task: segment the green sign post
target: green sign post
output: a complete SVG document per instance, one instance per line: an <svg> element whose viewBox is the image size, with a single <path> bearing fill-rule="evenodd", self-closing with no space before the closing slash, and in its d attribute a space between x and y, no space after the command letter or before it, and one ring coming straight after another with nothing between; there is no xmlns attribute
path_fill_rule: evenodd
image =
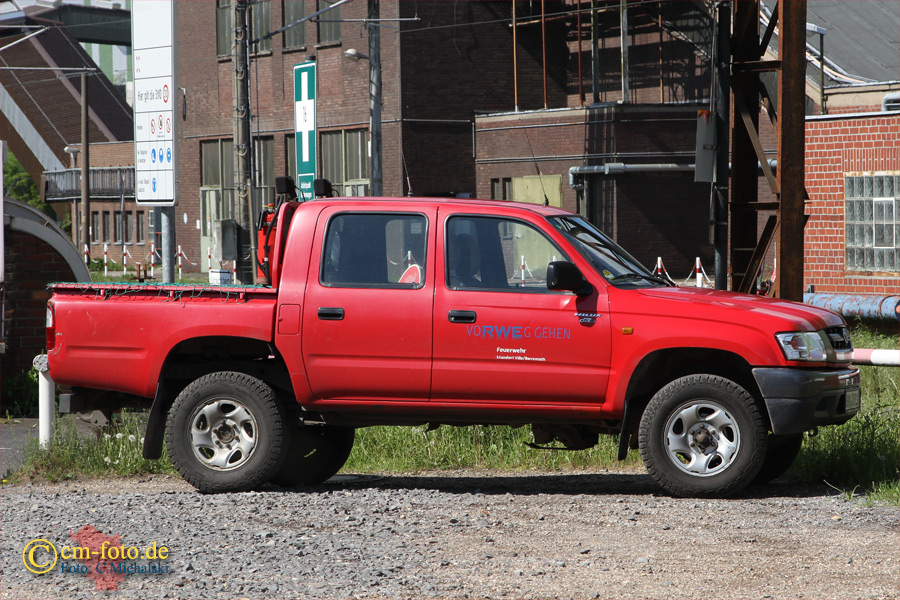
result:
<svg viewBox="0 0 900 600"><path fill-rule="evenodd" d="M313 184L316 177L316 157L317 153L316 138L316 62L305 62L294 66L295 131L296 135L296 162L297 166L296 181L300 200L309 200L314 198Z"/></svg>

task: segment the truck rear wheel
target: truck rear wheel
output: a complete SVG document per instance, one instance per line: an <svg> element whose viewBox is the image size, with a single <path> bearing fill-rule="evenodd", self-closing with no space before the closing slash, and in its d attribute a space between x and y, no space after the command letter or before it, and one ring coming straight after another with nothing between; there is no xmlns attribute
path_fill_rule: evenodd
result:
<svg viewBox="0 0 900 600"><path fill-rule="evenodd" d="M759 471L766 455L767 431L758 407L752 396L736 383L722 377L705 374L696 374L674 380L657 392L649 403L642 416L639 433L639 441L642 459L650 474L659 485L674 496L727 496L736 493L752 481Z"/></svg>
<svg viewBox="0 0 900 600"><path fill-rule="evenodd" d="M177 397L168 414L166 436L168 450L174 465L183 478L203 493L237 492L254 489L269 481L283 463L287 448L284 443L285 431L285 415L271 388L260 380L240 372L218 372L203 376L188 385Z"/></svg>
<svg viewBox="0 0 900 600"><path fill-rule="evenodd" d="M286 459L277 473L272 479L273 483L287 487L299 485L316 485L329 479L343 467L352 449L355 437L355 429L350 427L324 426L304 426L292 432Z"/></svg>

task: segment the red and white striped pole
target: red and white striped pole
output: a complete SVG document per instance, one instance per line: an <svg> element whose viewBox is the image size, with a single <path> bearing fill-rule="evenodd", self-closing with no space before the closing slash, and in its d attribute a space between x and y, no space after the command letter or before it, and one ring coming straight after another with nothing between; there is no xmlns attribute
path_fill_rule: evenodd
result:
<svg viewBox="0 0 900 600"><path fill-rule="evenodd" d="M900 350L870 349L864 349L856 348L853 352L852 363L859 365L890 366L900 366Z"/></svg>
<svg viewBox="0 0 900 600"><path fill-rule="evenodd" d="M703 282L703 278L701 266L700 257L696 257L695 265L696 287L701 288L699 287L704 287Z"/></svg>
<svg viewBox="0 0 900 600"><path fill-rule="evenodd" d="M154 278L155 272L155 264L156 252L155 243L151 243L151 252L150 259L151 275L150 273L151 278Z"/></svg>
<svg viewBox="0 0 900 600"><path fill-rule="evenodd" d="M177 258L178 272L178 279L181 280L182 278L182 247L179 243L178 248Z"/></svg>
<svg viewBox="0 0 900 600"><path fill-rule="evenodd" d="M89 248L87 244L84 244L84 251L83 249L84 259L85 265L89 267L90 263L90 257Z"/></svg>
<svg viewBox="0 0 900 600"><path fill-rule="evenodd" d="M103 258L104 266L104 276L108 276L108 244L104 244Z"/></svg>

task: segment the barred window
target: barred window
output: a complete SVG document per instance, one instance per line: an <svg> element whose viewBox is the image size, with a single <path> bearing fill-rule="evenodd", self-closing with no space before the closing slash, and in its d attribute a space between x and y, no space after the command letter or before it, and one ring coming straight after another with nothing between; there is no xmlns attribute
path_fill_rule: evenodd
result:
<svg viewBox="0 0 900 600"><path fill-rule="evenodd" d="M234 36L232 13L232 0L217 0L216 19L217 45L217 53L219 57L230 57L232 53L232 44ZM258 0L248 6L249 35L251 39L259 38L271 32L270 0ZM271 52L271 37L260 41L250 48L251 53Z"/></svg>
<svg viewBox="0 0 900 600"><path fill-rule="evenodd" d="M354 129L328 132L322 132L320 139L322 176L330 181L339 195L348 196L366 196L369 192L368 129Z"/></svg>
<svg viewBox="0 0 900 600"><path fill-rule="evenodd" d="M880 272L900 271L900 174L890 172L869 174L850 173L845 176L845 229L846 267L847 271Z"/></svg>
<svg viewBox="0 0 900 600"><path fill-rule="evenodd" d="M341 7L338 6L321 15L318 19L318 27L319 43L324 44L337 43L341 41ZM323 10L331 6L335 0L318 0L318 10Z"/></svg>
<svg viewBox="0 0 900 600"><path fill-rule="evenodd" d="M284 0L283 5L284 25L289 25L301 19L305 16L304 11L304 0ZM285 30L284 35L284 48L296 48L305 46L305 22Z"/></svg>

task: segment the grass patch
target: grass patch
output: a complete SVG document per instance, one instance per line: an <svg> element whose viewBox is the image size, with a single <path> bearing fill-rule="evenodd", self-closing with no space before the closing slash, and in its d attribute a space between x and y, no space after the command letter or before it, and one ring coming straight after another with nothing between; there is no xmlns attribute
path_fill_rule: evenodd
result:
<svg viewBox="0 0 900 600"><path fill-rule="evenodd" d="M821 428L815 437L806 437L801 453L789 474L806 481L824 483L850 494L864 494L873 501L885 501L900 505L900 370L895 367L861 366L862 404L860 413L844 425ZM898 348L898 337L879 333L858 325L853 334L854 346L859 348L894 349Z"/></svg>
<svg viewBox="0 0 900 600"><path fill-rule="evenodd" d="M146 460L141 457L145 424L144 415L122 411L122 421L98 431L96 435L85 435L78 432L73 421L69 419L57 419L52 437L47 447L43 449L39 447L37 439L30 439L26 445L24 465L10 476L10 481L14 483L24 480L43 479L52 482L75 479L80 477L127 476L151 473L175 473L165 449L161 460Z"/></svg>
<svg viewBox="0 0 900 600"><path fill-rule="evenodd" d="M371 427L357 430L355 446L344 469L355 472L414 472L428 470L472 468L514 470L563 470L606 467L641 464L637 452L632 452L624 463L617 461L617 437L601 436L599 446L583 451L548 451L529 448L524 444L533 441L530 427L484 426L479 425L464 427L443 426L428 432L425 427Z"/></svg>

